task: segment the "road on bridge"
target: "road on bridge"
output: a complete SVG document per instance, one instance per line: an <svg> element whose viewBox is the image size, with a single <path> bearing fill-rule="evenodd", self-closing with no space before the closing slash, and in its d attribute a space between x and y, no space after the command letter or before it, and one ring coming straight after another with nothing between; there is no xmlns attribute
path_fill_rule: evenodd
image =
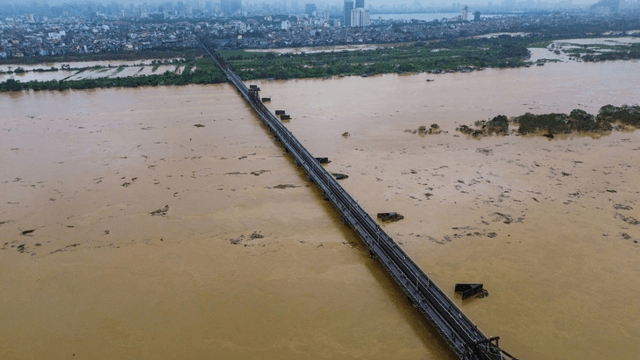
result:
<svg viewBox="0 0 640 360"><path fill-rule="evenodd" d="M478 328L424 273L406 254L391 237L386 234L379 226L338 183L334 177L320 164L279 120L264 106L259 96L257 87L247 88L238 75L228 68L223 59L205 39L199 37L200 44L214 60L230 81L253 108L275 137L292 156L296 165L303 168L309 180L319 188L325 199L331 202L341 215L344 223L352 228L369 248L371 256L379 260L395 281L407 295L410 301L436 328L458 357L463 360L488 360L517 359L498 347L498 337L488 338Z"/></svg>

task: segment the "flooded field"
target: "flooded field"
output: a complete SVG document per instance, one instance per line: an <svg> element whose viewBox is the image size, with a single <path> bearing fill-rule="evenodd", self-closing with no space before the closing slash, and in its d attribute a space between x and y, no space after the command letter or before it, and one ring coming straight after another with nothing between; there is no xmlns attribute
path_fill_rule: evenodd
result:
<svg viewBox="0 0 640 360"><path fill-rule="evenodd" d="M13 71L21 67L26 72L0 74L0 82L12 79L22 82L36 81L65 80L76 80L91 79L111 77L132 77L145 75L162 74L168 71L181 73L180 68L184 69L184 65L179 65L169 64L156 66L152 64L152 60L140 60L136 61L104 61L82 62L50 63L35 65L0 65L0 71L4 72ZM57 71L39 71L42 70L49 70L56 67ZM191 71L195 71L195 66Z"/></svg>
<svg viewBox="0 0 640 360"><path fill-rule="evenodd" d="M156 359L184 358L263 359L454 359L445 344L416 311L340 219L292 163L229 85L1 94L0 147L0 230L3 240L0 249L0 319L4 353L13 358L123 358ZM457 126L503 114L566 112L578 107L594 114L603 104L637 104L639 97L637 62L561 63L526 69L488 70L466 74L419 75L257 82L272 109L285 109L293 118L286 124L313 155L330 157L329 170L350 175L342 184L368 212L398 211L406 219L383 227L488 336L500 336L506 350L524 359L635 359L640 351L639 298L640 243L640 132L618 132L598 138L577 136L551 140L541 137L493 137L474 140L454 132ZM452 292L455 282L482 282L491 296L463 301ZM443 134L422 136L411 131L438 123Z"/></svg>
<svg viewBox="0 0 640 360"><path fill-rule="evenodd" d="M26 70L31 71L37 69L48 69L52 67L60 68L61 64L69 65L70 68L102 67L109 67L130 66L136 66L140 65L145 66L151 66L153 60L137 60L133 61L127 60L104 60L100 61L71 62L57 63L53 62L33 65L17 64L6 64L0 65L0 71L15 70L18 66Z"/></svg>

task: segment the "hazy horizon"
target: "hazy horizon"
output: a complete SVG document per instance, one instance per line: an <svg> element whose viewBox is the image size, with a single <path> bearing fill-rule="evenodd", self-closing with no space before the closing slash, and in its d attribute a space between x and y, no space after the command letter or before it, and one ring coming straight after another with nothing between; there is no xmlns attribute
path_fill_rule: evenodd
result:
<svg viewBox="0 0 640 360"><path fill-rule="evenodd" d="M453 1L433 0L365 0L365 4L371 4L377 6L387 5L391 6L404 4L411 5L418 3L423 6L442 7L447 7L453 4L458 4L472 6L485 6L492 4L497 7L505 3L509 4L518 3L531 3L530 1L516 0L497 1L483 0L457 0ZM176 2L181 1L185 3L193 2L206 3L208 0L35 0L31 1L17 0L0 0L0 4L17 4L28 5L36 3L41 5L46 3L50 5L67 4L100 3L107 4L111 3L132 4L141 4L145 3L149 4L158 3ZM288 4L297 3L301 5L308 3L329 4L341 3L343 0L256 0L242 0L242 2L250 4L255 3L281 3L285 2ZM539 0L534 2L543 6L555 4L571 4L575 7L591 5L599 1L595 0ZM214 3L219 3L221 0L210 0Z"/></svg>

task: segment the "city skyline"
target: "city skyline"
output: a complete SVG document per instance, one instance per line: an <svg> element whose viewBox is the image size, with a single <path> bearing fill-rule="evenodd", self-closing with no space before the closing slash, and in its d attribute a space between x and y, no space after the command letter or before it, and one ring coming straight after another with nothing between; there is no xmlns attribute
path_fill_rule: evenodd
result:
<svg viewBox="0 0 640 360"><path fill-rule="evenodd" d="M370 0L366 3L375 6L401 6L399 5L430 7L447 7L458 3L469 6L480 6L484 7L489 5L498 6L508 5L512 4L535 3L548 6L556 6L562 4L569 5L575 7L586 7L595 4L599 0L544 0L534 1L512 0L500 0L496 1L486 0L477 0L455 1L431 0ZM169 2L177 2L179 1L155 0L93 0L89 1L79 0L36 0L32 1L16 0L0 0L0 5L14 4L27 5L36 4L41 5L46 4L51 5L70 4L83 4L89 2L107 4L113 3L141 5L145 3L150 4L161 4ZM285 2L289 5L293 3L304 4L309 3L333 5L344 2L339 0L323 0L319 1L305 0L300 1L290 0L249 0L242 2L248 5L265 3L278 4ZM184 3L194 2L203 4L210 1L213 3L219 3L222 1L210 0L180 0Z"/></svg>

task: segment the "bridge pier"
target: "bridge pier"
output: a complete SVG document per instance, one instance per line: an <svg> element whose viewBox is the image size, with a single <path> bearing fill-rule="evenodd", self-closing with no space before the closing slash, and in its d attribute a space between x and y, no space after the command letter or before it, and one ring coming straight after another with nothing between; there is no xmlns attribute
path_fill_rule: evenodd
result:
<svg viewBox="0 0 640 360"><path fill-rule="evenodd" d="M259 99L257 86L248 90L237 75L227 67L223 60L212 47L205 45L205 39L197 38L201 45L209 54L242 96L246 99L284 148L286 152L291 153L296 166L302 166L309 181L319 187L325 200L330 199L341 215L343 224L351 226L369 249L371 255L375 256L410 300L434 326L458 357L463 360L503 360L506 356L511 359L515 359L500 348L478 330L476 325L467 318L455 305L404 252L391 237L381 230L377 224L339 184L336 180L295 138L288 129L269 112Z"/></svg>

